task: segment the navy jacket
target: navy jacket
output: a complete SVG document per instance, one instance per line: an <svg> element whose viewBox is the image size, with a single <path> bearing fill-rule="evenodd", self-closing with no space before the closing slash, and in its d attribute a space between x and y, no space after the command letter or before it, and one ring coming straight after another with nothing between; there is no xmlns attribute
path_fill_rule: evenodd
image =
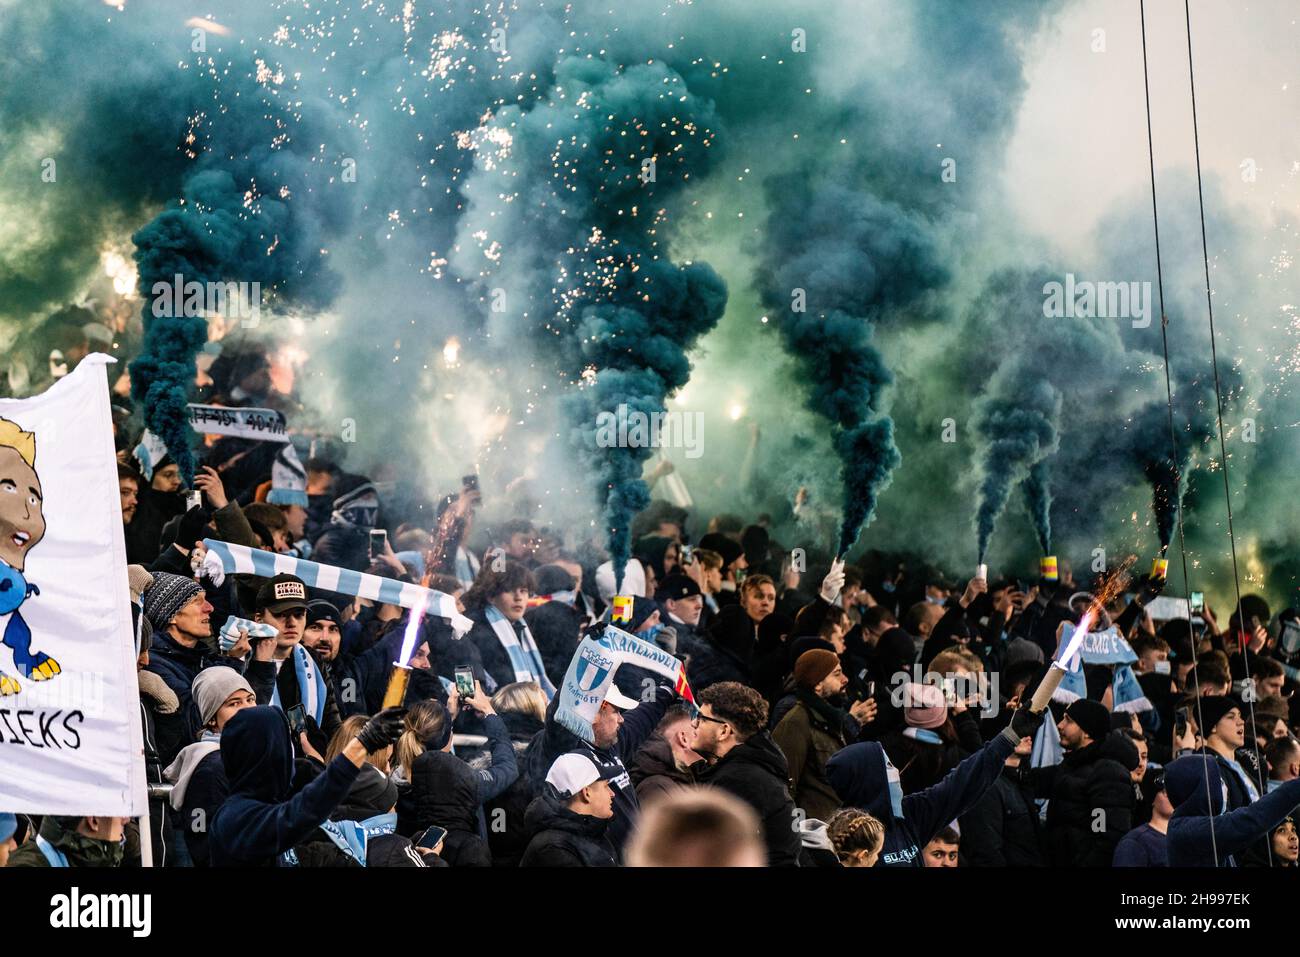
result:
<svg viewBox="0 0 1300 957"><path fill-rule="evenodd" d="M554 716L559 700L558 693L549 705L544 729L535 735L524 756L525 770L533 786L533 797L540 795L551 764L561 755L575 750L589 757L609 782L614 792L614 816L608 830L608 838L615 848L621 850L635 823L639 810L635 788L623 762L630 761L642 744L655 730L667 709L677 698L675 691L660 684L654 701L641 703L638 707L624 713L624 721L615 744L609 748L597 748L585 742L556 721Z"/></svg>
<svg viewBox="0 0 1300 957"><path fill-rule="evenodd" d="M934 786L901 798L902 817L895 816L890 796L886 758L883 747L874 741L849 745L829 759L826 766L827 777L846 805L860 808L884 823L885 836L877 867L922 867L921 851L937 832L973 807L996 782L1018 741L1008 729L959 764Z"/></svg>
<svg viewBox="0 0 1300 957"><path fill-rule="evenodd" d="M293 759L289 728L284 713L274 707L260 706L239 711L224 727L221 737L221 755L230 793L210 820L209 851L212 866L276 866L278 856L300 842L327 819L336 806L345 798L361 769L339 754L317 778L290 798Z"/></svg>
<svg viewBox="0 0 1300 957"><path fill-rule="evenodd" d="M1223 782L1218 760L1202 754L1190 754L1177 759L1165 768L1166 792L1175 809L1167 830L1168 861L1171 867L1202 866L1237 866L1235 856L1262 839L1300 804L1300 779L1289 781L1252 804L1236 810L1224 812Z"/></svg>

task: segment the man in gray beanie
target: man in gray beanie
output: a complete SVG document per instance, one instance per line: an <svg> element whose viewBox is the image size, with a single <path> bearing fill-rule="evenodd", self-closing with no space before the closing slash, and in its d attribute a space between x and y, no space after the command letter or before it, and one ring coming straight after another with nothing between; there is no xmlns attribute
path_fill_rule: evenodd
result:
<svg viewBox="0 0 1300 957"><path fill-rule="evenodd" d="M144 612L154 630L146 670L159 676L175 694L180 704L178 715L180 722L174 735L164 733L165 728L159 727L160 739L168 739L170 746L160 748L160 756L164 765L171 763L180 747L195 741L203 727L191 690L194 680L201 671L216 664L237 667L236 660L224 657L209 657L208 649L211 633L209 617L213 609L200 585L191 578L156 571L153 583L142 595Z"/></svg>

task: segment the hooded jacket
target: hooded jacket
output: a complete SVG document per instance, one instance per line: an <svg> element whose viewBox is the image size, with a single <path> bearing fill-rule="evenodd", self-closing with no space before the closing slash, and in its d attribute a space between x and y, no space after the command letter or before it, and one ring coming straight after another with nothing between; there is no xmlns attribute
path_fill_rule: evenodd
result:
<svg viewBox="0 0 1300 957"><path fill-rule="evenodd" d="M567 807L553 786L545 783L542 793L529 804L524 820L532 836L520 862L520 867L557 867L561 866L606 867L616 866L615 851L607 836L611 820L578 814Z"/></svg>
<svg viewBox="0 0 1300 957"><path fill-rule="evenodd" d="M828 779L846 806L856 807L874 816L885 825L884 840L877 867L922 867L921 849L943 828L973 807L995 783L1018 741L1008 729L989 742L979 751L964 760L935 785L917 793L902 795L897 771L889 762L881 745L873 742L851 744L828 760L826 770Z"/></svg>
<svg viewBox="0 0 1300 957"><path fill-rule="evenodd" d="M700 782L718 787L733 794L750 805L758 815L763 827L769 866L798 866L801 843L800 833L796 828L797 813L789 788L789 769L785 756L767 731L763 730L753 735L727 753L713 765L701 770L697 777Z"/></svg>
<svg viewBox="0 0 1300 957"><path fill-rule="evenodd" d="M231 792L210 820L209 845L212 866L276 866L278 856L304 839L325 820L347 794L361 770L342 755L337 756L320 775L297 794L290 797L293 760L289 729L284 713L269 705L239 710L224 727L221 737L221 758Z"/></svg>
<svg viewBox="0 0 1300 957"><path fill-rule="evenodd" d="M961 857L965 865L975 867L1045 867L1046 863L1038 811L1031 792L1024 786L1016 768L1004 768L991 789L960 819L961 837Z"/></svg>
<svg viewBox="0 0 1300 957"><path fill-rule="evenodd" d="M192 863L196 867L210 867L210 853L208 845L208 824L229 793L219 742L214 740L204 740L186 747L166 770L167 779L175 785L170 796L171 808L179 813L178 821L183 832Z"/></svg>
<svg viewBox="0 0 1300 957"><path fill-rule="evenodd" d="M1224 812L1224 783L1217 760L1202 754L1190 754L1175 760L1165 768L1166 793L1174 809L1167 831L1167 847L1170 867L1203 866L1237 866L1236 857L1267 835L1300 804L1300 779L1290 780L1247 807Z"/></svg>

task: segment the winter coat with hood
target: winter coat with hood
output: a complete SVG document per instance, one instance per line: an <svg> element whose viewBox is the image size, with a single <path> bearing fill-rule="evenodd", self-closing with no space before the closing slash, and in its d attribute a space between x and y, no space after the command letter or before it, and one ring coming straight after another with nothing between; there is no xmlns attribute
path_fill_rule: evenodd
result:
<svg viewBox="0 0 1300 957"><path fill-rule="evenodd" d="M1224 784L1218 761L1201 754L1190 754L1174 760L1165 770L1166 793L1174 809L1167 831L1167 848L1170 867L1236 867L1237 858L1263 839L1300 804L1300 779L1290 780L1246 807L1225 811Z"/></svg>
<svg viewBox="0 0 1300 957"><path fill-rule="evenodd" d="M1138 764L1138 751L1131 740L1118 732L1112 732L1104 739L1067 753L1059 765L1023 771L1038 797L1049 799L1045 828L1049 865L1065 867L1111 867L1118 840L1131 830L1135 799L1130 773Z"/></svg>
<svg viewBox="0 0 1300 957"><path fill-rule="evenodd" d="M676 693L665 685L658 685L655 699L626 712L616 741L611 747L599 748L582 740L554 719L560 696L556 696L548 706L544 729L533 737L525 755L525 767L536 796L540 793L548 772L555 759L568 752L579 752L590 758L614 790L614 817L610 823L608 839L619 852L635 824L639 809L637 795L625 765L657 727L667 709L678 699Z"/></svg>
<svg viewBox="0 0 1300 957"><path fill-rule="evenodd" d="M699 782L721 788L749 804L759 816L763 828L769 866L798 866L801 843L800 832L795 828L796 810L789 786L789 769L785 756L768 731L762 730L735 747L711 766L701 770L697 776Z"/></svg>
<svg viewBox="0 0 1300 957"><path fill-rule="evenodd" d="M628 769L639 803L643 806L663 795L671 793L694 783L696 770L701 770L705 765L700 761L695 768L678 768L669 741L657 730L634 755Z"/></svg>
<svg viewBox="0 0 1300 957"><path fill-rule="evenodd" d="M260 706L241 710L225 725L221 737L221 757L231 792L210 820L209 848L212 866L276 866L280 854L296 845L323 822L348 793L361 770L343 755L337 756L317 778L292 797L291 786L294 764L288 724L283 713L274 707Z"/></svg>
<svg viewBox="0 0 1300 957"><path fill-rule="evenodd" d="M1012 754L1018 741L1008 728L990 741L979 751L964 760L937 784L915 794L903 795L897 770L890 764L882 746L876 742L856 743L845 748L827 761L827 777L845 805L866 811L882 822L885 829L884 840L877 867L922 867L921 850L940 830L972 808L996 782L1008 757Z"/></svg>
<svg viewBox="0 0 1300 957"><path fill-rule="evenodd" d="M480 821L480 811L482 804L502 794L518 778L518 765L508 731L499 716L492 714L484 717L482 726L487 735L492 762L489 768L477 771L454 753L438 750L425 750L412 764L410 786L399 800L399 831L411 834L435 825L448 830L443 856L451 866L492 866L492 860Z"/></svg>
<svg viewBox="0 0 1300 957"><path fill-rule="evenodd" d="M615 849L607 837L611 820L578 814L568 808L553 786L544 783L541 794L529 804L525 819L531 838L520 862L520 867L616 867Z"/></svg>

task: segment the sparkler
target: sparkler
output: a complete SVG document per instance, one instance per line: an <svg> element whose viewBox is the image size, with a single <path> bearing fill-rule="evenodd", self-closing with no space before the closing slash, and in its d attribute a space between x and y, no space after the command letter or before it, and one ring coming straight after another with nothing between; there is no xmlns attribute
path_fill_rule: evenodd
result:
<svg viewBox="0 0 1300 957"><path fill-rule="evenodd" d="M1106 580L1091 601L1069 639L1054 658L1033 696L1030 705L1030 710L1040 713L1045 710L1053 695L1069 669L1069 664L1103 608L1127 586L1129 579L1126 572L1135 559L1130 557Z"/></svg>
<svg viewBox="0 0 1300 957"><path fill-rule="evenodd" d="M411 610L404 633L397 660L393 662L394 667L390 675L381 706L383 708L400 706L404 700L411 671L409 661L415 647L426 606L426 600L422 597Z"/></svg>

